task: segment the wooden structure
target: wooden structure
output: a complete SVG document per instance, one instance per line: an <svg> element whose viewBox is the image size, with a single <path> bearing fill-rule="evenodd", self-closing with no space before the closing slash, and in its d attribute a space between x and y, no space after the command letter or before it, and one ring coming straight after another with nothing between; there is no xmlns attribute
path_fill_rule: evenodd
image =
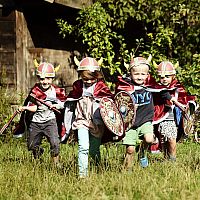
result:
<svg viewBox="0 0 200 200"><path fill-rule="evenodd" d="M14 89L18 93L22 93L26 94L33 85L36 80L35 71L33 60L36 59L39 61L48 61L55 65L60 64L61 66L54 83L66 88L66 92L68 92L73 83L78 77L75 67L72 60L74 52L79 52L81 46L76 43L72 35L64 40L60 34L55 19L62 18L71 23L74 23L78 12L81 7L89 5L92 1L84 0L9 0L0 0L0 77L1 75L0 83L1 87L7 85L10 89Z"/></svg>

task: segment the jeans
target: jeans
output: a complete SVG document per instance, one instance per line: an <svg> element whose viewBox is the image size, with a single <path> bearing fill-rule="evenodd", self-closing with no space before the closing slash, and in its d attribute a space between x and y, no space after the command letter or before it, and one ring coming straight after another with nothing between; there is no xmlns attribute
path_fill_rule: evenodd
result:
<svg viewBox="0 0 200 200"><path fill-rule="evenodd" d="M83 128L82 128L78 130L78 157L79 175L80 177L84 177L88 175L88 155L90 154L91 157L97 162L101 161L100 160L100 152L101 138L97 138L92 135L87 129Z"/></svg>
<svg viewBox="0 0 200 200"><path fill-rule="evenodd" d="M52 119L48 121L43 123L31 122L29 129L27 141L28 150L33 151L34 156L34 158L36 154L40 155L41 148L40 146L43 139L43 136L45 136L50 144L50 148L51 156L54 157L58 156L59 155L60 147L60 143L57 126L56 119Z"/></svg>

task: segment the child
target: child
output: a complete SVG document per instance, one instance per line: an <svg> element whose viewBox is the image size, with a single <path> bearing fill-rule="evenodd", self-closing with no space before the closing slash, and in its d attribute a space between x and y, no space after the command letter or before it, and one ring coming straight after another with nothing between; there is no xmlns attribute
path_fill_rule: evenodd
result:
<svg viewBox="0 0 200 200"><path fill-rule="evenodd" d="M183 86L177 81L176 76L176 71L174 66L171 62L167 61L162 61L158 66L157 71L159 78L159 84L154 86L155 88L160 89L167 89L162 91L159 93L153 93L154 98L155 110L154 122L155 130L160 138L162 147L161 147L164 151L164 156L171 161L176 161L176 143L178 131L178 127L182 126L181 122L180 111L181 113L180 107L185 109L187 105L191 108L196 109L195 96L189 96L186 92Z"/></svg>
<svg viewBox="0 0 200 200"><path fill-rule="evenodd" d="M54 69L53 65L46 62L42 62L37 68L37 75L39 82L35 84L35 86L31 89L30 94L34 94L37 98L43 101L48 104L49 104L50 108L34 99L30 98L30 95L26 100L27 104L19 107L19 113L24 111L32 113L30 121L28 123L28 133L27 142L28 150L32 151L33 155L35 159L40 157L44 153L44 149L40 146L42 141L43 136L45 136L50 144L51 154L52 159L55 165L59 165L59 146L60 142L58 133L58 129L57 125L56 116L54 112L51 108L54 107L57 109L64 109L64 102L66 99L65 95L64 90L52 84L55 74L56 69Z"/></svg>
<svg viewBox="0 0 200 200"><path fill-rule="evenodd" d="M148 75L149 71L149 61L142 57L136 57L131 60L130 65L128 71L130 74L130 76L118 77L118 83L116 86L116 92L123 90L129 92L133 97L135 101L136 106L137 106L135 122L131 129L127 131L123 140L123 144L126 145L126 156L124 162L124 168L131 171L133 159L133 155L135 151L135 147L138 139L143 139L143 144L145 151L147 148L147 144L154 142L153 127L152 123L154 114L154 108L152 96L151 92L145 90L143 86ZM140 158L140 162L142 167L148 167L148 161L147 156L143 153L142 157Z"/></svg>
<svg viewBox="0 0 200 200"><path fill-rule="evenodd" d="M109 89L102 80L103 76L100 70L100 60L98 63L94 58L88 57L84 58L80 63L75 56L75 62L78 67L77 71L79 72L81 79L74 82L73 86L73 90L68 95L66 104L65 121L66 129L68 133L71 128L78 131L78 155L79 175L80 179L88 176L88 154L90 153L91 157L98 163L100 160L100 149L101 139L104 132L104 124L100 115L99 106L99 102L102 97L108 97L112 98L112 94ZM75 106L75 114L70 102L76 101Z"/></svg>

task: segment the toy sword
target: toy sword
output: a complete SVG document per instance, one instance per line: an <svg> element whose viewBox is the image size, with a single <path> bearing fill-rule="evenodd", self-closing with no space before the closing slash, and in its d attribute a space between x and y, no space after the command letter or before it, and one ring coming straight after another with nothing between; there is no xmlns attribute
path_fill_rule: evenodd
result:
<svg viewBox="0 0 200 200"><path fill-rule="evenodd" d="M57 109L55 107L51 107L53 106L51 105L36 97L37 96L31 93L30 95L29 93L29 95L42 104L46 106L50 109L51 109L56 112L60 114L62 113Z"/></svg>
<svg viewBox="0 0 200 200"><path fill-rule="evenodd" d="M0 134L4 134L2 133L6 130L13 120L18 113L16 110L14 113L6 124L1 128L0 133Z"/></svg>

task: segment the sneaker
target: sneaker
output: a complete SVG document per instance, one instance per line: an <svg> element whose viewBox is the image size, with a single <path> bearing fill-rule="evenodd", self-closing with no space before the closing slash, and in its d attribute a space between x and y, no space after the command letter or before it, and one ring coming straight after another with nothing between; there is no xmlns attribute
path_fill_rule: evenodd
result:
<svg viewBox="0 0 200 200"><path fill-rule="evenodd" d="M24 135L24 133L20 134L13 134L13 138L17 138L15 139L22 138Z"/></svg>
<svg viewBox="0 0 200 200"><path fill-rule="evenodd" d="M176 157L174 156L169 156L168 160L172 162L176 162Z"/></svg>
<svg viewBox="0 0 200 200"><path fill-rule="evenodd" d="M142 157L144 158L140 158L140 163L141 167L146 168L144 167L148 167L148 158L146 157Z"/></svg>

